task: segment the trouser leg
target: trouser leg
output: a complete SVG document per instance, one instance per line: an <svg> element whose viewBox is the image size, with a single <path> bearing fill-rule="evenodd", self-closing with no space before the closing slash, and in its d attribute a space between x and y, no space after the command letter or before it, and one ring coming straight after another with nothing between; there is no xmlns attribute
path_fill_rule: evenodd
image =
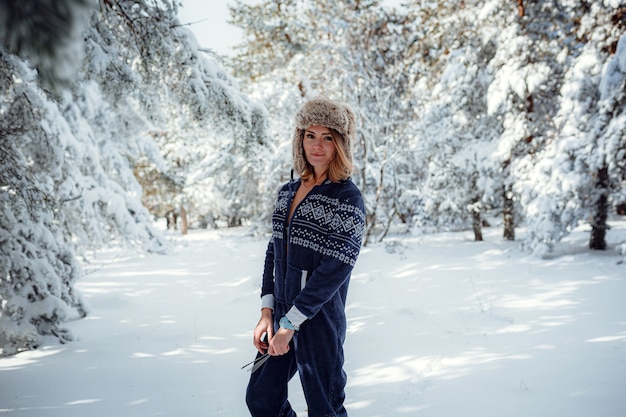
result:
<svg viewBox="0 0 626 417"><path fill-rule="evenodd" d="M343 345L345 334L345 317L342 309L335 314L332 309L323 309L316 317L306 323L302 328L295 339L295 351L301 380L308 408L308 417L346 417L347 413L343 405L345 398L345 387L347 379L343 367L344 362Z"/></svg>
<svg viewBox="0 0 626 417"><path fill-rule="evenodd" d="M292 409L287 397L289 380L295 375L297 368L295 360L294 349L292 348L287 354L280 356L274 356L268 359L259 369L252 373L249 382L246 393L246 402L252 417L296 417L296 413Z"/></svg>

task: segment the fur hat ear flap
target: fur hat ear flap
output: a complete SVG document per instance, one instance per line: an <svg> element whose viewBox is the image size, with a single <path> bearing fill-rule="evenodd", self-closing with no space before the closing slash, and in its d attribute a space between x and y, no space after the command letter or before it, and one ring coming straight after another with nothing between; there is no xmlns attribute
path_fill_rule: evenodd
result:
<svg viewBox="0 0 626 417"><path fill-rule="evenodd" d="M302 141L302 132L309 127L317 125L333 129L342 135L344 139L343 148L345 155L352 162L352 147L356 137L356 117L354 112L349 105L322 97L318 97L305 102L296 113L295 118L295 130L292 138L293 142L292 148L294 167L295 171L299 174L303 173L306 167L306 163Z"/></svg>

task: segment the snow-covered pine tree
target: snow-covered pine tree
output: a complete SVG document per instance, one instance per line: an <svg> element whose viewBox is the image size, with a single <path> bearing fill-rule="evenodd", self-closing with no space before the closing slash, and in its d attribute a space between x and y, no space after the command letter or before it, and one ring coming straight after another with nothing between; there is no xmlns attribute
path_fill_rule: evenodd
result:
<svg viewBox="0 0 626 417"><path fill-rule="evenodd" d="M96 123L89 124L88 107L77 100L61 102L50 99L39 89L34 75L18 57L3 54L2 76L5 81L2 106L3 140L8 142L1 165L5 173L1 191L6 222L2 225L6 240L2 248L2 263L6 268L0 282L2 303L0 332L4 338L3 353L9 353L38 346L42 335L54 334L61 340L68 340L72 337L62 329L62 323L72 316L73 309L83 316L86 310L72 286L81 274L73 251L99 247L115 238L119 241L133 241L153 249L162 250L165 243L153 231L148 213L126 189L135 182L127 160L116 153L114 146L107 146L107 137L97 134ZM98 115L96 110L92 115L98 122L106 123L109 111ZM99 95L91 104L96 109L103 109Z"/></svg>
<svg viewBox="0 0 626 417"><path fill-rule="evenodd" d="M494 80L489 88L488 107L489 114L499 118L502 124L502 132L496 158L501 167L504 205L504 236L510 239L514 237L512 219L524 220L522 212L511 215L515 200L523 193L533 193L535 185L529 180L529 170L535 162L533 158L538 149L554 136L553 118L557 111L555 99L558 95L563 76L563 61L567 56L566 40L570 25L568 11L561 7L552 7L552 1L520 2L499 6L491 16L491 21L500 28L497 38L498 46L496 55L490 64L494 72Z"/></svg>
<svg viewBox="0 0 626 417"><path fill-rule="evenodd" d="M534 184L533 193L522 197L522 201L527 213L526 225L528 230L524 245L541 255L551 250L552 246L563 237L583 219L589 218L589 192L593 186L587 159L595 147L586 141L591 127L591 119L596 110L599 97L598 85L603 59L595 48L583 45L581 54L576 57L565 75L561 92L560 109L554 119L559 133L536 156L537 161L533 166L528 180Z"/></svg>
<svg viewBox="0 0 626 417"><path fill-rule="evenodd" d="M133 160L139 157L142 162L136 168L137 175L157 177L170 195L169 201L161 204L168 209L155 209L155 215L184 209L189 215L192 225L208 225L213 223L212 219L234 224L260 210L261 194L257 186L262 175L259 166L245 158L265 158L268 140L266 111L243 95L236 80L224 70L218 62L201 52L193 34L177 20L177 2L119 1L106 3L93 23L94 30L88 45L89 66L85 71L87 77L108 82L100 85L109 100L116 108L129 109L129 114L138 113L146 118L148 134L158 145L163 161L159 162L145 154L134 155ZM230 158L239 158L240 164L223 164L219 171L227 180L212 182L211 175L219 170L207 158L214 162L222 163ZM241 205L237 207L229 205L230 195L241 195ZM117 77L120 72L129 76ZM142 16L152 16L150 21Z"/></svg>
<svg viewBox="0 0 626 417"><path fill-rule="evenodd" d="M229 226L238 226L256 217L257 213L267 211L271 205L265 198L264 189L265 164L271 154L271 144L269 132L269 117L266 109L241 92L240 87L235 78L225 71L218 62L200 52L196 44L190 40L185 53L189 57L182 61L182 69L197 75L196 81L204 86L202 102L209 106L210 111L205 112L203 118L193 123L177 120L178 128L171 131L178 132L176 147L184 153L191 154L187 165L179 165L179 169L171 171L184 180L183 197L193 209L192 214L197 221L206 224L225 224ZM180 56L175 56L174 60L181 61Z"/></svg>
<svg viewBox="0 0 626 417"><path fill-rule="evenodd" d="M546 253L575 227L595 217L590 247L601 248L605 245L604 234L609 207L608 198L613 194L619 202L619 167L608 179L609 172L606 168L607 154L603 146L604 128L612 123L610 111L600 117L601 82L606 61L614 50L619 35L624 31L619 29L621 12L617 5L608 7L584 2L569 2L567 6L573 30L563 43L568 46L568 56L562 58L567 69L558 99L559 110L555 117L556 133L534 157L532 162L528 161L530 167L526 191L521 196L527 215L527 235L524 244L539 255ZM620 154L615 147L610 155Z"/></svg>
<svg viewBox="0 0 626 417"><path fill-rule="evenodd" d="M265 0L251 4L239 0L235 0L229 7L231 19L230 23L242 29L245 35L243 44L236 46L237 54L232 60L231 64L239 78L254 81L260 79L264 75L288 65L295 57L308 51L311 39L311 30L304 24L310 17L305 16L304 2L300 0L287 0L277 1Z"/></svg>
<svg viewBox="0 0 626 417"><path fill-rule="evenodd" d="M591 249L605 249L608 214L611 206L615 207L620 202L626 200L624 189L626 150L626 117L625 113L626 103L626 41L623 34L626 30L626 5L617 1L613 0L608 2L611 7L605 7L603 11L597 11L603 15L609 14L611 23L605 30L607 34L605 50L610 54L615 54L607 63L603 73L600 85L600 99L597 117L593 122L592 136L596 139L599 150L599 158L592 160L591 166L595 175L595 186L592 195L592 227L589 245ZM622 253L626 252L623 245L617 248L622 248Z"/></svg>
<svg viewBox="0 0 626 417"><path fill-rule="evenodd" d="M598 112L592 123L591 135L598 148L598 158L591 161L592 172L596 172L594 192L592 192L592 228L589 245L591 249L606 249L606 235L609 208L617 202L626 201L626 193L623 186L626 175L626 35L622 35L617 46L615 55L608 61L603 72L600 84L600 100L598 104ZM626 16L621 24L626 29ZM622 11L626 14L626 8Z"/></svg>
<svg viewBox="0 0 626 417"><path fill-rule="evenodd" d="M82 51L81 38L88 21L89 12L96 7L97 0L60 0L56 1L38 0L0 0L0 44L12 52L28 60L31 65L38 70L38 77L42 86L58 92L65 87L72 85L76 79L76 73L81 61Z"/></svg>
<svg viewBox="0 0 626 417"><path fill-rule="evenodd" d="M35 348L40 344L42 335L54 335L61 341L71 340L72 336L62 327L62 323L72 317L85 316L85 306L73 285L80 275L80 267L75 258L72 245L65 240L65 231L59 213L63 208L65 196L58 196L56 186L67 174L64 142L68 134L58 122L59 112L37 86L34 72L19 58L0 49L0 160L0 286L0 349L3 354L12 354L21 349Z"/></svg>
<svg viewBox="0 0 626 417"><path fill-rule="evenodd" d="M447 65L439 82L433 90L429 104L424 108L419 129L421 154L428 162L428 177L421 189L427 217L420 221L423 226L433 226L438 230L464 230L471 224L476 240L482 240L482 226L484 213L498 197L498 170L491 157L497 142L498 127L495 119L485 114L486 102L485 97L490 78L484 72L490 54L487 50L492 46L468 41L467 45L450 52L446 59Z"/></svg>
<svg viewBox="0 0 626 417"><path fill-rule="evenodd" d="M141 188L134 175L132 161L142 155L147 154L157 158L158 150L150 138L142 134L142 130L147 128L145 121L137 112L119 114L109 105L97 83L85 81L79 90L67 96L61 107L57 123L64 124L66 163L68 172L56 186L56 195L65 201L59 216L64 225L68 238L80 239L77 250L93 249L112 244L125 244L155 253L165 253L169 246L164 237L153 228L151 216L140 200Z"/></svg>
<svg viewBox="0 0 626 417"><path fill-rule="evenodd" d="M63 322L69 318L84 315L86 309L73 287L80 271L74 252L113 243L127 244L162 253L168 243L153 229L151 216L140 202L141 189L133 175L135 160L149 161L160 170L167 169L152 133L174 131L179 123L194 125L197 132L209 125L223 134L233 131L232 138L241 148L253 153L266 142L266 115L261 108L248 102L234 81L216 64L199 64L197 48L188 30L181 27L176 17L176 4L167 2L105 0L91 17L85 36L85 58L72 91L58 91L54 101L38 88L39 81L24 61L6 50L6 45L0 45L0 73L2 93L0 107L3 146L0 155L0 199L3 213L0 231L0 260L3 267L0 278L0 334L4 354L35 347L44 335L52 334L63 341L72 337L63 330ZM195 143L182 143L193 148Z"/></svg>
<svg viewBox="0 0 626 417"><path fill-rule="evenodd" d="M498 127L494 118L486 114L486 91L492 76L487 72L488 64L495 53L495 46L492 39L495 31L487 26L481 26L480 13L481 2L464 2L464 7L460 8L454 3L439 2L438 7L426 8L419 2L422 7L418 9L416 21L429 29L421 41L421 47L428 50L428 58L433 59L428 80L418 85L414 92L421 97L416 132L419 139L415 145L419 158L416 162L424 161L427 168L427 176L423 183L411 184L421 196L422 213L417 220L418 226L432 230L460 230L472 227L476 240L482 240L483 211L492 204L498 178L490 156L498 135Z"/></svg>

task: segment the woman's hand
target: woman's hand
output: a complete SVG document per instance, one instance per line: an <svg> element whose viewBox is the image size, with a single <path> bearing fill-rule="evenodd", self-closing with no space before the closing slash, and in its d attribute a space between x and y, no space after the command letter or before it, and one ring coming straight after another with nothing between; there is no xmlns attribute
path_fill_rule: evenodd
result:
<svg viewBox="0 0 626 417"><path fill-rule="evenodd" d="M258 323L255 328L254 332L253 343L257 350L262 354L266 353L269 347L269 343L262 341L263 333L268 337L264 340L271 341L273 337L273 323L272 310L269 308L263 308L261 317Z"/></svg>
<svg viewBox="0 0 626 417"><path fill-rule="evenodd" d="M271 356L278 356L286 354L290 349L289 345L292 339L295 332L292 330L284 328L280 328L274 336L275 337L269 338L269 342L270 340L268 352Z"/></svg>

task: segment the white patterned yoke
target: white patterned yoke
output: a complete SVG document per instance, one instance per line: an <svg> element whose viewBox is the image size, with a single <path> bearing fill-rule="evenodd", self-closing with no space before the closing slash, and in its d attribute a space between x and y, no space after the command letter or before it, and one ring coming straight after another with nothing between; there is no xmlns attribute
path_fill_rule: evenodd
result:
<svg viewBox="0 0 626 417"><path fill-rule="evenodd" d="M327 181L321 185L314 187L295 210L292 219L288 222L287 217L296 191L300 185L300 179L284 185L278 195L272 219L272 238L267 250L263 282L262 297L271 293L277 301L294 307L307 318L311 318L326 303L336 296L345 303L347 286L351 272L360 252L365 225L365 211L360 191L350 180L337 183Z"/></svg>

